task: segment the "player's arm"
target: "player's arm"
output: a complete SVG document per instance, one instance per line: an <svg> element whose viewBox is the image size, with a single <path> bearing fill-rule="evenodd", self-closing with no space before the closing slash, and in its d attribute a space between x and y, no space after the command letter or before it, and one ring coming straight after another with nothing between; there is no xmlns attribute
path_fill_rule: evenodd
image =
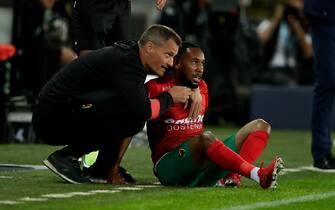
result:
<svg viewBox="0 0 335 210"><path fill-rule="evenodd" d="M115 165L111 167L109 172L107 182L111 184L127 184L127 182L120 176L119 171L120 164L127 149L132 139L132 137L130 137L123 139L121 142L120 148Z"/></svg>

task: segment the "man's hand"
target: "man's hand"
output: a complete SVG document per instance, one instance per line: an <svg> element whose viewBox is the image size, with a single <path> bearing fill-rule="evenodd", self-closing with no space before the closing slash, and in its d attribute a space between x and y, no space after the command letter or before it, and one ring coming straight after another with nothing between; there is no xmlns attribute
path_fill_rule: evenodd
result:
<svg viewBox="0 0 335 210"><path fill-rule="evenodd" d="M304 30L300 22L292 15L288 15L288 21L289 25L294 33L297 34L301 33L305 34Z"/></svg>
<svg viewBox="0 0 335 210"><path fill-rule="evenodd" d="M156 6L157 10L161 11L165 5L166 4L166 0L156 0Z"/></svg>
<svg viewBox="0 0 335 210"><path fill-rule="evenodd" d="M273 16L273 21L277 22L281 22L280 21L283 17L285 8L283 4L280 4L276 5Z"/></svg>
<svg viewBox="0 0 335 210"><path fill-rule="evenodd" d="M107 183L111 184L122 185L129 184L120 176L119 171L119 166L117 165L113 167L112 167L109 172L108 176Z"/></svg>
<svg viewBox="0 0 335 210"><path fill-rule="evenodd" d="M186 103L187 100L190 99L191 93L192 95L192 90L189 88L182 86L175 86L171 88L167 91L172 97L174 103Z"/></svg>
<svg viewBox="0 0 335 210"><path fill-rule="evenodd" d="M311 41L308 40L308 38L306 38L306 33L302 25L301 26L301 22L292 15L289 15L288 17L288 21L289 25L292 30L298 41L299 47L300 47L305 58L309 59L313 57L313 50Z"/></svg>
<svg viewBox="0 0 335 210"><path fill-rule="evenodd" d="M202 110L202 97L199 88L197 88L193 90L189 100L185 103L184 109L186 109L189 103L191 103L188 117L195 119L201 112Z"/></svg>

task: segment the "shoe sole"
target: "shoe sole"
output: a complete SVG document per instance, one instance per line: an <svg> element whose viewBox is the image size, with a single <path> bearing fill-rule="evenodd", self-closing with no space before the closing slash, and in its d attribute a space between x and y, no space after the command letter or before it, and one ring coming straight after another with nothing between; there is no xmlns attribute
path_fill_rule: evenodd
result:
<svg viewBox="0 0 335 210"><path fill-rule="evenodd" d="M237 184L235 181L231 180L227 180L223 186L229 188L236 188L240 187L240 184Z"/></svg>
<svg viewBox="0 0 335 210"><path fill-rule="evenodd" d="M106 179L92 178L91 177L89 178L92 183L101 184L107 184L107 180Z"/></svg>
<svg viewBox="0 0 335 210"><path fill-rule="evenodd" d="M48 168L54 173L66 181L73 184L81 184L83 183L77 182L65 176L58 171L48 160L44 160L43 163L47 168Z"/></svg>
<svg viewBox="0 0 335 210"><path fill-rule="evenodd" d="M277 179L280 172L280 171L284 169L283 163L284 164L283 160L280 158L276 158L276 160L273 172L272 173L272 180L269 188L275 189L277 186Z"/></svg>

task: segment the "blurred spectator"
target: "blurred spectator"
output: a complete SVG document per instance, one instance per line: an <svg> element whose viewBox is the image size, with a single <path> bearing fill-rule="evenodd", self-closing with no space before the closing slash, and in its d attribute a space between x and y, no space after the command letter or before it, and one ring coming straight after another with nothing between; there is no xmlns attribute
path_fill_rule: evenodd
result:
<svg viewBox="0 0 335 210"><path fill-rule="evenodd" d="M6 108L6 97L4 91L3 92L5 81L5 77L6 67L3 61L0 61L0 143L4 141L5 134L6 118L5 112ZM1 54L1 49L0 52Z"/></svg>
<svg viewBox="0 0 335 210"><path fill-rule="evenodd" d="M15 54L16 50L14 46L10 44L0 44L0 141L1 143L4 139L5 135L6 117L5 110L6 112L6 95L4 91L4 86L6 82L6 79L5 75L7 71L7 66L6 68L5 62Z"/></svg>
<svg viewBox="0 0 335 210"><path fill-rule="evenodd" d="M72 6L73 0L56 0L56 1L52 9L54 13L58 15L65 21L68 28L67 33L67 38L65 42L65 45L68 46L74 46L73 30L72 19Z"/></svg>
<svg viewBox="0 0 335 210"><path fill-rule="evenodd" d="M284 0L277 4L276 4L273 14L270 20L266 19L260 23L257 29L260 40L263 44L264 48L264 62L262 68L262 78L260 78L259 82L276 85L287 85L308 84L312 84L313 74L312 64L313 60L311 39L307 30L305 18L302 11L303 7L303 0Z"/></svg>
<svg viewBox="0 0 335 210"><path fill-rule="evenodd" d="M66 20L52 10L56 0L16 0L15 17L14 23L15 25L13 41L18 49L18 55L15 60L13 69L18 70L12 74L12 95L16 95L21 94L26 95L29 101L33 102L37 94L45 83L53 74L59 70L61 66L66 64L73 60L76 56L73 50L67 46L69 37L68 35L69 25Z"/></svg>
<svg viewBox="0 0 335 210"><path fill-rule="evenodd" d="M205 50L207 54L207 70L204 75L208 85L210 96L210 107L208 111L207 123L214 124L218 124L221 117L228 121L232 121L238 124L245 124L248 120L249 91L255 77L256 77L258 69L255 64L258 63L261 57L260 45L258 37L254 27L248 21L245 17L241 20L240 11L241 5L239 0L225 0L227 1L214 0L208 6L208 30L205 37Z"/></svg>
<svg viewBox="0 0 335 210"><path fill-rule="evenodd" d="M157 23L161 24L166 25L174 29L182 38L184 40L190 41L198 43L201 42L202 37L207 21L207 16L205 8L206 4L204 3L208 0L170 0L162 12L157 21Z"/></svg>

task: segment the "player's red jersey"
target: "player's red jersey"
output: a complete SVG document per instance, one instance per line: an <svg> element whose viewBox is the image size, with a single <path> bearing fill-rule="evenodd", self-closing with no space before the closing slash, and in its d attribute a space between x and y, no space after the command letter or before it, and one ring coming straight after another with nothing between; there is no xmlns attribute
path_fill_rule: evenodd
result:
<svg viewBox="0 0 335 210"><path fill-rule="evenodd" d="M152 151L152 159L154 163L164 154L174 149L179 145L191 137L197 136L203 132L203 122L204 114L208 106L208 93L207 84L202 79L199 84L200 92L202 96L202 109L201 114L194 119L188 118L189 111L189 107L184 110L184 104L181 103L177 104L173 104L166 112L155 119L147 121L147 127L149 143ZM164 76L164 77L151 80L146 84L146 88L148 92L149 98L154 98L163 92L167 90L175 85L170 76Z"/></svg>

